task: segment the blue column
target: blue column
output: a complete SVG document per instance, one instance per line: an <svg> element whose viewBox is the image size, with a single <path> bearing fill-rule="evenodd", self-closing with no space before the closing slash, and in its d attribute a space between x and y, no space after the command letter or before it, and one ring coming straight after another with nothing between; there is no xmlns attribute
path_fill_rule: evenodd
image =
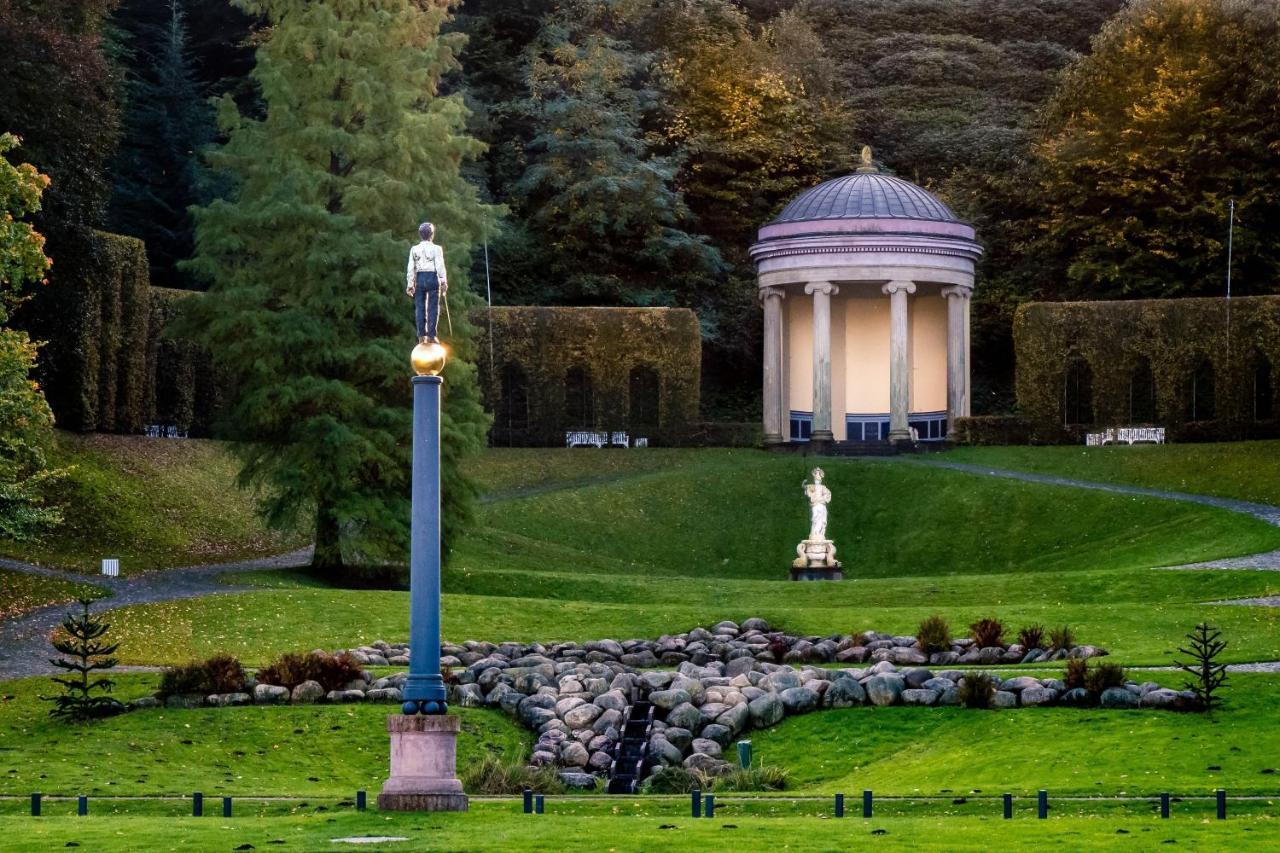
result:
<svg viewBox="0 0 1280 853"><path fill-rule="evenodd" d="M440 376L417 375L413 379L413 424L410 583L410 669L403 693L405 714L443 714L447 712L447 692L440 671L440 569L441 565L440 412L442 380Z"/></svg>

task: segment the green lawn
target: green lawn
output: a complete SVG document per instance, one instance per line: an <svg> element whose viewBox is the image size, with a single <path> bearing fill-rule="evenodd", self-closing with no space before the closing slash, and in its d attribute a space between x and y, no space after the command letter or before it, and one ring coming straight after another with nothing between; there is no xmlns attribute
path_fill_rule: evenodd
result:
<svg viewBox="0 0 1280 853"><path fill-rule="evenodd" d="M1146 806L1123 810L1062 808L1042 822L1024 811L1011 821L999 820L993 804L983 803L983 812L960 805L947 810L918 808L914 817L886 814L865 821L861 816L832 820L827 803L762 813L727 800L714 819L690 819L686 801L589 803L551 800L544 816L519 815L517 802L474 802L466 814L393 814L313 803L287 811L282 806L256 808L251 816L190 818L188 804L174 803L163 817L129 805L126 814L71 818L64 803L55 817L0 817L0 831L7 839L6 850L44 851L73 842L88 850L109 847L154 850L330 850L353 849L394 850L650 851L762 850L831 851L871 845L874 849L940 851L1043 850L1049 843L1076 850L1145 850L1166 842L1180 849L1268 850L1280 843L1280 823L1271 812L1252 809L1221 823L1202 805L1185 807L1188 814L1161 821ZM397 843L346 845L332 843L335 838L386 835L408 839Z"/></svg>
<svg viewBox="0 0 1280 853"><path fill-rule="evenodd" d="M167 567L231 561L277 553L301 546L306 538L297 535L285 536L265 529L254 513L252 496L233 485L239 465L223 444L202 440L172 440L141 437L58 433L54 464L74 468L66 482L61 485L55 498L64 505L64 523L37 544L0 541L0 555L48 566L97 574L101 557L120 557L122 574Z"/></svg>
<svg viewBox="0 0 1280 853"><path fill-rule="evenodd" d="M74 601L82 597L97 598L105 593L101 588L87 584L73 582L4 569L0 569L0 620L46 605Z"/></svg>
<svg viewBox="0 0 1280 853"><path fill-rule="evenodd" d="M959 448L947 453L942 459L1060 476L1217 496L1280 505L1280 440L1208 444L1183 444L1090 448L1075 446L1045 447L981 447Z"/></svg>
<svg viewBox="0 0 1280 853"><path fill-rule="evenodd" d="M1143 850L1166 841L1180 849L1215 849L1268 850L1280 842L1280 824L1271 813L1241 815L1224 822L1211 821L1203 809L1164 822L1143 810L1058 814L1043 822L1025 813L1007 822L988 815L928 813L924 816L829 819L830 808L794 809L783 815L758 815L731 804L717 808L717 818L691 820L685 802L668 801L660 807L628 801L611 804L552 802L543 816L517 814L518 803L475 802L466 814L421 814L361 813L327 804L312 804L283 815L232 818L184 816L178 803L167 816L146 815L69 817L64 808L58 817L0 817L0 830L7 838L6 850L43 851L73 842L88 849L121 846L151 850L245 850L249 849L320 850L359 849L388 850L652 851L657 850L701 851L717 849L811 851L831 851L868 845L887 850L972 851L1043 849L1049 842L1078 850ZM340 845L334 839L360 836L388 836L408 839L397 843Z"/></svg>

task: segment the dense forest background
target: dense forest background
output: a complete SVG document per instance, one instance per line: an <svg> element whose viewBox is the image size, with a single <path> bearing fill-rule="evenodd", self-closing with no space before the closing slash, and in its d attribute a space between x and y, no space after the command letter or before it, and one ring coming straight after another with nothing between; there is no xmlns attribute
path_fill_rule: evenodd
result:
<svg viewBox="0 0 1280 853"><path fill-rule="evenodd" d="M750 421L758 414L759 314L747 251L755 231L800 190L851 169L860 146L870 144L882 168L930 188L975 226L985 249L974 304L975 413L1001 412L1013 406L1010 317L1023 300L1219 294L1225 272L1226 204L1236 200L1236 293L1277 292L1280 207L1280 10L1269 0L644 0L420 0L454 10L446 28L466 36L460 67L443 81L444 92L461 94L470 110L467 130L488 148L463 168L498 215L486 250L495 304L680 305L697 310L704 336L704 416ZM272 37L250 1L208 0L0 0L0 125L25 139L18 152L53 178L39 222L55 264L51 279L74 275L85 228L102 227L146 240L154 284L180 288L205 286L180 265L194 253L191 208L236 191L208 168L201 151L220 143L213 99L226 96L251 116L261 96L250 79L256 49ZM484 282L484 248L473 253L473 282Z"/></svg>

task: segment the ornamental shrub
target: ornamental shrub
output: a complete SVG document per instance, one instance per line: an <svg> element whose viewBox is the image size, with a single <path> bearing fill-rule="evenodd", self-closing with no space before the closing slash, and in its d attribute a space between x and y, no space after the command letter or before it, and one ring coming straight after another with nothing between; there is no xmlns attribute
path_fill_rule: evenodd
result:
<svg viewBox="0 0 1280 853"><path fill-rule="evenodd" d="M1126 681L1126 673L1123 667L1117 664L1109 662L1102 662L1087 672L1084 679L1084 686L1091 693L1099 695L1107 689L1114 687L1123 687Z"/></svg>
<svg viewBox="0 0 1280 853"><path fill-rule="evenodd" d="M162 699L172 695L231 693L243 691L247 680L244 668L235 656L220 652L204 661L193 661L188 664L168 667L162 673L158 694Z"/></svg>
<svg viewBox="0 0 1280 853"><path fill-rule="evenodd" d="M779 663L783 662L784 656L789 652L791 647L782 634L773 633L769 635L768 642L768 649L773 656L775 661Z"/></svg>
<svg viewBox="0 0 1280 853"><path fill-rule="evenodd" d="M977 645L982 648L1002 645L1004 627L998 619L988 617L979 620L970 626L972 638Z"/></svg>
<svg viewBox="0 0 1280 853"><path fill-rule="evenodd" d="M782 767L771 765L759 765L747 768L737 768L715 779L712 784L715 791L738 792L781 791L787 788L789 777L789 771Z"/></svg>
<svg viewBox="0 0 1280 853"><path fill-rule="evenodd" d="M1035 649L1043 649L1045 631L1043 626L1039 624L1034 624L1020 629L1018 633L1018 642L1028 651Z"/></svg>
<svg viewBox="0 0 1280 853"><path fill-rule="evenodd" d="M705 775L697 771L678 766L670 766L658 770L643 782L641 789L644 793L659 794L686 794L695 789L708 790L708 780Z"/></svg>
<svg viewBox="0 0 1280 853"><path fill-rule="evenodd" d="M1075 644L1075 639L1073 631L1069 626L1064 625L1058 628L1051 629L1049 633L1050 648L1057 650L1070 650Z"/></svg>
<svg viewBox="0 0 1280 853"><path fill-rule="evenodd" d="M1085 688L1089 674L1088 660L1084 658L1071 658L1066 661L1066 668L1063 678L1066 689Z"/></svg>
<svg viewBox="0 0 1280 853"><path fill-rule="evenodd" d="M959 686L959 697L962 704L969 708L981 709L990 707L992 699L996 690L994 681L988 673L982 672L969 672L961 680Z"/></svg>
<svg viewBox="0 0 1280 853"><path fill-rule="evenodd" d="M917 631L917 639L923 651L927 653L950 650L952 640L948 623L941 615L932 615L923 620L919 625Z"/></svg>
<svg viewBox="0 0 1280 853"><path fill-rule="evenodd" d="M343 689L347 684L362 677L362 667L348 651L336 655L320 652L312 652L306 654L286 653L258 671L257 678L259 683L283 686L291 690L299 684L309 680L318 682L327 691Z"/></svg>
<svg viewBox="0 0 1280 853"><path fill-rule="evenodd" d="M506 762L497 756L489 755L477 763L470 765L462 774L463 787L469 794L484 795L507 795L521 793L526 787L536 793L549 794L563 793L564 787L554 766L530 767L520 762Z"/></svg>

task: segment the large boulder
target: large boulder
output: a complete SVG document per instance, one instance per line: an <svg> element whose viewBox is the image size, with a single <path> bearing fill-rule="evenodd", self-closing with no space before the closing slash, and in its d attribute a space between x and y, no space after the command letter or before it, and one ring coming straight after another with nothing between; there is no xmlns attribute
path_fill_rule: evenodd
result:
<svg viewBox="0 0 1280 853"><path fill-rule="evenodd" d="M294 687L291 694L291 701L295 704L313 704L320 701L324 697L325 691L322 685L313 680L306 680Z"/></svg>
<svg viewBox="0 0 1280 853"><path fill-rule="evenodd" d="M589 728L602 713L603 709L593 704L583 704L574 708L563 715L563 719L568 726L574 730Z"/></svg>
<svg viewBox="0 0 1280 853"><path fill-rule="evenodd" d="M801 687L802 682L798 673L788 667L769 674L760 686L765 689L781 693L788 689Z"/></svg>
<svg viewBox="0 0 1280 853"><path fill-rule="evenodd" d="M593 774L579 771L563 771L558 774L561 781L565 787L571 789L594 790L597 784L597 779ZM597 763L596 757L592 756L591 764ZM610 764L606 763L602 769L607 770ZM606 760L608 756L600 752L596 755L603 755Z"/></svg>
<svg viewBox="0 0 1280 853"><path fill-rule="evenodd" d="M371 702L400 703L404 700L401 689L396 687L385 687L372 689L366 692L366 699Z"/></svg>
<svg viewBox="0 0 1280 853"><path fill-rule="evenodd" d="M922 668L912 668L906 670L901 673L906 683L906 687L916 689L923 687L927 682L933 678L933 674L930 670Z"/></svg>
<svg viewBox="0 0 1280 853"><path fill-rule="evenodd" d="M603 734L612 728L616 731L623 727L623 719L621 713L613 709L604 709L591 726L592 730L598 733Z"/></svg>
<svg viewBox="0 0 1280 853"><path fill-rule="evenodd" d="M807 713L817 708L819 704L819 697L816 692L806 687L794 687L782 691L779 696L784 706L786 713L793 714Z"/></svg>
<svg viewBox="0 0 1280 853"><path fill-rule="evenodd" d="M723 775L732 769L731 765L719 758L696 752L684 760L683 764L687 769L699 771L709 776L718 776Z"/></svg>
<svg viewBox="0 0 1280 853"><path fill-rule="evenodd" d="M849 677L841 677L832 681L822 696L822 703L824 707L835 708L845 708L863 704L866 700L866 692L856 679Z"/></svg>
<svg viewBox="0 0 1280 853"><path fill-rule="evenodd" d="M1058 696L1058 691L1049 687L1038 686L1024 688L1021 692L1020 697L1022 705L1029 707L1048 705L1054 704Z"/></svg>
<svg viewBox="0 0 1280 853"><path fill-rule="evenodd" d="M286 687L275 685L263 684L259 684L254 687L253 696L255 704L276 704L289 701L290 696L290 690Z"/></svg>
<svg viewBox="0 0 1280 853"><path fill-rule="evenodd" d="M744 731L750 721L749 705L745 702L731 706L716 719L716 723L727 728L734 735Z"/></svg>
<svg viewBox="0 0 1280 853"><path fill-rule="evenodd" d="M904 681L900 676L884 674L872 676L862 683L868 699L873 705L885 706L894 704L900 697L904 689Z"/></svg>
<svg viewBox="0 0 1280 853"><path fill-rule="evenodd" d="M687 691L678 689L657 690L650 693L649 700L659 709L669 711L682 704L690 703L691 696Z"/></svg>
<svg viewBox="0 0 1280 853"><path fill-rule="evenodd" d="M603 709L609 709L621 712L625 711L629 704L624 694L619 690L609 690L594 697L594 704Z"/></svg>
<svg viewBox="0 0 1280 853"><path fill-rule="evenodd" d="M660 735L655 735L649 740L648 754L651 761L662 766L680 766L683 756L682 751Z"/></svg>
<svg viewBox="0 0 1280 853"><path fill-rule="evenodd" d="M923 688L911 688L902 690L901 696L903 703L907 705L916 705L931 706L937 703L939 697L939 693L931 689Z"/></svg>
<svg viewBox="0 0 1280 853"><path fill-rule="evenodd" d="M666 720L668 726L676 726L692 730L702 725L702 716L700 711L688 701L677 706L667 713Z"/></svg>
<svg viewBox="0 0 1280 853"><path fill-rule="evenodd" d="M457 686L454 700L459 707L482 707L485 701L483 692L481 688L478 684L466 684Z"/></svg>
<svg viewBox="0 0 1280 853"><path fill-rule="evenodd" d="M1026 689L1042 687L1042 683L1037 679L1029 676L1018 676L1010 679L1001 683L1001 689L1013 692L1020 692Z"/></svg>
<svg viewBox="0 0 1280 853"><path fill-rule="evenodd" d="M692 749L695 754L700 753L717 758L722 757L722 745L713 740L702 738L695 738L692 743Z"/></svg>
<svg viewBox="0 0 1280 853"><path fill-rule="evenodd" d="M991 702L991 707L1000 709L1017 707L1018 699L1017 694L1009 691L1001 690L997 690L993 695Z"/></svg>
<svg viewBox="0 0 1280 853"><path fill-rule="evenodd" d="M669 726L662 732L667 741L681 751L682 753L688 750L693 740L693 733L688 729L676 726Z"/></svg>
<svg viewBox="0 0 1280 853"><path fill-rule="evenodd" d="M1140 700L1140 706L1146 708L1160 708L1165 709L1177 707L1181 700L1178 692L1171 689L1158 687L1144 693Z"/></svg>
<svg viewBox="0 0 1280 853"><path fill-rule="evenodd" d="M566 766L573 767L586 767L590 758L590 754L583 744L575 740L565 742L561 748L560 755L560 762Z"/></svg>
<svg viewBox="0 0 1280 853"><path fill-rule="evenodd" d="M1100 698L1100 703L1103 708L1113 708L1118 709L1135 708L1139 706L1139 698L1135 693L1124 687L1110 687L1103 691Z"/></svg>
<svg viewBox="0 0 1280 853"><path fill-rule="evenodd" d="M781 721L785 713L785 708L781 699L775 693L766 693L751 701L747 706L753 728L762 728L771 726Z"/></svg>
<svg viewBox="0 0 1280 853"><path fill-rule="evenodd" d="M910 647L897 646L892 649L892 653L889 659L894 663L900 665L916 665L929 663L929 656L925 654L918 648Z"/></svg>

